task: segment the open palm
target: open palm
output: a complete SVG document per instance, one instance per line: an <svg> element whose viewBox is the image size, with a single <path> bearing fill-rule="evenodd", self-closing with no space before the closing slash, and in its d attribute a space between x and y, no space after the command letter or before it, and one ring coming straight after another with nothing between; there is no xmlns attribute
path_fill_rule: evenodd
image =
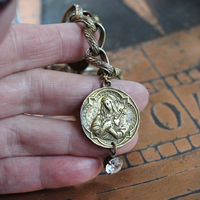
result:
<svg viewBox="0 0 200 200"><path fill-rule="evenodd" d="M100 158L109 154L109 150L99 147L94 144L86 137L81 129L80 122L68 122L60 120L23 115L23 113L39 114L46 115L79 115L79 109L85 97L94 90L100 87L101 84L97 76L85 76L41 69L42 67L56 63L64 63L73 62L82 59L86 50L88 47L80 28L77 24L71 23L67 24L47 25L12 25L6 37L0 45L0 155L0 194L32 191L47 188L53 188L78 184L94 178L101 171L102 163ZM145 87L137 83L127 81L113 80L113 86L123 90L129 94L135 101L138 106L140 111L145 107L148 101L148 93ZM118 153L123 153L133 148L137 141L137 135L132 141L122 148L119 148Z"/></svg>

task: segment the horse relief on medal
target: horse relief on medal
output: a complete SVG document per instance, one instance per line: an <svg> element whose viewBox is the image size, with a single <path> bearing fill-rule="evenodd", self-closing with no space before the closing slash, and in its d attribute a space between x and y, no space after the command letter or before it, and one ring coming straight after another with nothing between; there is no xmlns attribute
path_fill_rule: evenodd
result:
<svg viewBox="0 0 200 200"><path fill-rule="evenodd" d="M134 136L138 129L139 125L139 112L137 107L132 99L129 95L122 91L118 89L110 87L105 87L98 89L93 92L87 97L83 103L81 110L81 121L83 129L88 138L92 140L96 144L103 147L107 148L111 148L113 147L112 143L114 142L118 147L122 146L129 142Z"/></svg>

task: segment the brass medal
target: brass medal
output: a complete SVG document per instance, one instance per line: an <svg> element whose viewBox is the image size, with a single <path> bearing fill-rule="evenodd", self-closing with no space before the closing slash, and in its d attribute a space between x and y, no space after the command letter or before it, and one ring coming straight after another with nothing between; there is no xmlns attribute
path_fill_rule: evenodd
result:
<svg viewBox="0 0 200 200"><path fill-rule="evenodd" d="M101 146L105 148L113 148L113 143L118 147L122 146L129 142L135 135L138 129L139 125L139 112L137 107L134 101L129 95L122 91L118 89L110 87L103 87L92 92L84 101L82 105L80 114L82 127L87 137L93 142L97 145Z"/></svg>
<svg viewBox="0 0 200 200"><path fill-rule="evenodd" d="M72 5L63 16L62 21L64 24L67 20L78 23L81 22L84 24L83 31L84 36L90 47L85 54L85 59L75 63L71 63L67 65L67 71L71 70L77 73L82 73L89 64L99 68L97 74L102 79L103 87L94 91L86 97L81 107L80 116L82 128L87 137L94 143L99 146L106 148L110 148L111 155L104 160L105 171L109 174L117 173L123 167L123 160L119 157L116 156L117 148L127 144L135 135L139 126L139 111L133 99L126 93L118 89L111 87L111 79L116 78L121 79L121 69L114 67L110 64L106 52L102 49L105 41L106 33L104 28L100 21L100 18L96 15L84 10L78 5ZM93 34L98 30L100 34L99 39L97 42Z"/></svg>

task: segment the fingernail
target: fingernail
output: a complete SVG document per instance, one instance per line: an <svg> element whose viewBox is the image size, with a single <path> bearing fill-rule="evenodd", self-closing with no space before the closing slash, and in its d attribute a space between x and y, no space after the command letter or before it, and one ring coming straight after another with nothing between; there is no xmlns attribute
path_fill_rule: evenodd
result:
<svg viewBox="0 0 200 200"><path fill-rule="evenodd" d="M0 10L2 10L8 5L11 0L0 0Z"/></svg>
<svg viewBox="0 0 200 200"><path fill-rule="evenodd" d="M146 88L150 95L150 89L146 87Z"/></svg>

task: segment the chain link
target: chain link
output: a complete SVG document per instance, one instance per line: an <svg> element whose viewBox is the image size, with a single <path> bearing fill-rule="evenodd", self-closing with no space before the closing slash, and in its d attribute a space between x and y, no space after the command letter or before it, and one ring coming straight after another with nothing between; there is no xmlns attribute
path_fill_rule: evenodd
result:
<svg viewBox="0 0 200 200"><path fill-rule="evenodd" d="M103 50L106 34L105 30L100 21L99 17L96 15L94 15L87 11L83 11L83 10L80 6L75 4L76 5L73 5L67 10L62 19L62 23L67 22L68 18L70 22L80 22L84 23L83 32L84 35L90 47L86 52L85 57L86 62L99 68L98 73L96 73L104 79L104 84L107 85L111 85L107 78L120 78L121 74L121 70L110 65L109 62L106 52ZM98 30L100 31L100 36L98 41L98 43L93 34ZM73 14L71 13L76 12Z"/></svg>
<svg viewBox="0 0 200 200"><path fill-rule="evenodd" d="M117 147L116 143L112 142L111 144L113 145L113 149L110 149L112 159L113 158L116 156L117 151Z"/></svg>

